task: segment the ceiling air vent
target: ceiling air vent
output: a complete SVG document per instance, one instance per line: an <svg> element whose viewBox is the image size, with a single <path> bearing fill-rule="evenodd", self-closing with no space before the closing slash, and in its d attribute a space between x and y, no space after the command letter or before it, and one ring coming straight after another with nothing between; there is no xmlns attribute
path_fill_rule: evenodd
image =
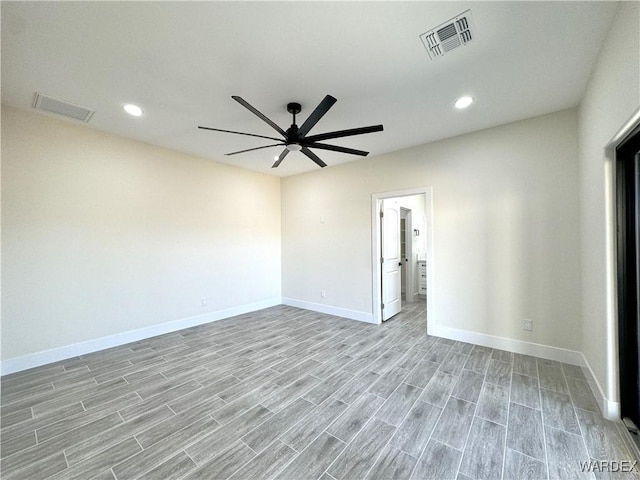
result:
<svg viewBox="0 0 640 480"><path fill-rule="evenodd" d="M468 10L457 16L429 31L420 35L420 37L431 59L435 59L444 55L452 50L468 43L474 38L475 34L472 25L471 11Z"/></svg>
<svg viewBox="0 0 640 480"><path fill-rule="evenodd" d="M36 93L34 99L33 108L75 119L87 123L95 112L93 110L64 101Z"/></svg>

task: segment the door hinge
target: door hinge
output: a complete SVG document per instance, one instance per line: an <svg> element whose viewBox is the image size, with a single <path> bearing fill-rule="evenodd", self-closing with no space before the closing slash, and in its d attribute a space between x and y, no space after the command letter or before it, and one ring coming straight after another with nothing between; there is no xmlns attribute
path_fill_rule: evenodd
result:
<svg viewBox="0 0 640 480"><path fill-rule="evenodd" d="M384 212L382 211L380 211L380 218L383 218L384 216Z"/></svg>
<svg viewBox="0 0 640 480"><path fill-rule="evenodd" d="M384 259L382 256L380 259L380 263L383 264L384 263Z"/></svg>
<svg viewBox="0 0 640 480"><path fill-rule="evenodd" d="M381 309L384 310L385 306L383 302L381 305Z"/></svg>

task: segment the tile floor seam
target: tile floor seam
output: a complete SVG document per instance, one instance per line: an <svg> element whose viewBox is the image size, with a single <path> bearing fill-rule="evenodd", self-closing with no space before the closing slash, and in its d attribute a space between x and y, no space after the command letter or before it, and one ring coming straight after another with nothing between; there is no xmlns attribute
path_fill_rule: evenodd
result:
<svg viewBox="0 0 640 480"><path fill-rule="evenodd" d="M540 384L539 371L537 359L535 363L536 368L538 383L538 395L540 403L541 419L542 427L543 443L545 459L545 467L548 479L550 477L549 464L549 460L547 448L546 423L545 420L544 405L542 397L542 388Z"/></svg>
<svg viewBox="0 0 640 480"><path fill-rule="evenodd" d="M241 438L239 438L239 441L251 450L255 455L250 461L254 458L260 454L255 450L245 441ZM244 464L240 466L241 469ZM247 463L249 462L244 462ZM239 468L238 469L239 471Z"/></svg>
<svg viewBox="0 0 640 480"><path fill-rule="evenodd" d="M409 475L408 478L412 479L414 473L418 467L427 448L432 439L433 434L442 416L444 411L444 407L439 407L427 402L423 402L440 409L438 417L434 423L428 438L425 443L422 449L417 461ZM424 387L426 390L428 384ZM449 445L449 447L454 448ZM445 442L439 442L444 443Z"/></svg>
<svg viewBox="0 0 640 480"><path fill-rule="evenodd" d="M588 458L591 459L591 454L588 447L584 433L585 433L579 417L576 410L578 409L585 410L578 407L574 401L574 396L572 392L571 387L570 389L566 380L566 376L563 369L561 367L561 371L567 385L568 390L572 405L574 407L574 411L576 411L576 419L579 431L580 431L580 437L582 441L583 446ZM594 478L594 474L592 471L591 477Z"/></svg>
<svg viewBox="0 0 640 480"><path fill-rule="evenodd" d="M478 409L479 397L477 401L474 405L474 411L471 417L471 424L468 431L466 441L465 439L465 444L462 450L462 454L459 461L456 473L457 476L461 474L460 469L465 456L468 441L471 434L471 430L473 429L473 425L476 417L476 413ZM488 368L484 375L483 384L488 374ZM505 442L506 440L506 429L505 431ZM461 400L465 401L462 398ZM454 388L455 390L455 385ZM456 398L458 397L453 397Z"/></svg>
<svg viewBox="0 0 640 480"><path fill-rule="evenodd" d="M505 436L503 454L503 461L501 475L501 479L504 479L505 470L506 466L506 461L508 445L509 431L509 422L511 407L511 400L513 384L513 378L515 362L515 357L512 364L511 372L511 376L509 388L509 392L507 400L507 408L505 426ZM536 369L537 367L537 360L536 362Z"/></svg>
<svg viewBox="0 0 640 480"><path fill-rule="evenodd" d="M295 450L292 446L288 445L279 439L284 435L298 425L317 408L319 408L321 404L319 405L314 405L315 408L312 408L309 412L288 428L279 434L274 441L279 440L284 444ZM298 399L302 398L301 396L281 408L278 412L274 412L261 404L263 407L270 411L275 415L294 402ZM247 433L247 434L251 433L254 429Z"/></svg>
<svg viewBox="0 0 640 480"><path fill-rule="evenodd" d="M511 447L506 447L506 450L510 450L528 458L535 461L542 463L541 460L526 454L514 449L510 448Z"/></svg>
<svg viewBox="0 0 640 480"><path fill-rule="evenodd" d="M354 434L352 438L349 442L345 442L336 436L331 434L327 431L331 426L334 423L345 413L347 409L330 424L325 428L324 432L340 440L348 445L350 445L353 440L359 435L369 422L374 418L376 414L384 404L383 401L378 408L373 412L367 420L358 431L358 432ZM366 395L369 392L365 392L359 396L353 403L355 403L359 399Z"/></svg>
<svg viewBox="0 0 640 480"><path fill-rule="evenodd" d="M363 478L367 478L372 469L373 469L378 461L378 460L382 455L389 444L394 435L392 435L384 446L377 451L375 456L374 456L372 460L371 465L363 475ZM331 476L327 469L326 473L333 478L336 478L332 476ZM397 433L397 428L396 431Z"/></svg>
<svg viewBox="0 0 640 480"><path fill-rule="evenodd" d="M370 471L371 471L389 443L402 424L402 420L398 426L396 426L389 424L383 420L379 420L386 424L394 427L394 431L392 435L390 435L385 445L380 448L378 453L375 457L371 465L363 475L363 478L366 478ZM384 401L378 409L371 416L367 422L358 433L354 436L345 449L345 451L364 429L368 423L370 423L374 418L376 413L381 409L384 404ZM331 476L328 471L331 466L336 462L339 457L339 454L330 465L325 469L325 473ZM412 409L417 401L417 397L411 407ZM403 422L410 410L407 413L403 418Z"/></svg>
<svg viewBox="0 0 640 480"><path fill-rule="evenodd" d="M357 436L359 435L357 433L351 440L350 442L346 443L344 447L340 452L336 454L332 462L328 465L327 466L323 472L318 478L322 477L325 474L331 476L331 475L328 471L329 469L346 450ZM345 442L325 430L323 433L327 434L327 435L332 437L343 443L345 443ZM374 416L372 415L371 419Z"/></svg>
<svg viewBox="0 0 640 480"><path fill-rule="evenodd" d="M284 442L283 443L293 450L299 453L294 456L280 469L279 473L283 471L297 459L308 448L323 434L325 434L331 437L344 444L344 442L338 438L332 435L324 430L322 430L318 435L313 438L313 440L308 443L303 449L298 452L295 448L289 445ZM346 447L346 444L345 446L337 456L339 456ZM327 472L322 472L325 473Z"/></svg>
<svg viewBox="0 0 640 480"><path fill-rule="evenodd" d="M182 452L192 460L196 466L199 466L197 462L185 451L200 439L196 439L181 445L182 449L177 451L171 451L156 459L156 463L151 466L146 470L136 473L134 477L138 477L146 473L174 457L178 453ZM112 466L110 470L127 461L134 456L143 452L155 446L157 442L152 444L133 455ZM174 432L171 436L192 425L192 424L187 425L182 429ZM133 437L140 446L141 445L135 434ZM115 470L114 475L115 477Z"/></svg>
<svg viewBox="0 0 640 480"><path fill-rule="evenodd" d="M305 449L317 439L324 433L326 433L329 435L334 436L325 431L330 427L330 426L341 417L349 407L347 407L336 417L322 430L308 442L302 450L297 450L294 446L287 443L283 440L280 440L280 436L281 437L287 432L283 432L278 438L282 443L286 445L293 450L298 453L298 455L302 453ZM363 396L366 392L364 392L364 393L359 396ZM319 404L316 408L320 408ZM297 458L297 454L296 457L292 458Z"/></svg>

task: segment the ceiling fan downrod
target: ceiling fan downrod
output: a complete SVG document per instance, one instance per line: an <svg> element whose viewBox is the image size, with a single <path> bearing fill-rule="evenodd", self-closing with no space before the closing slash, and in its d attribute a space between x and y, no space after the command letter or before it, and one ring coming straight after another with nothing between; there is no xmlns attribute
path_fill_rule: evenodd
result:
<svg viewBox="0 0 640 480"><path fill-rule="evenodd" d="M296 123L296 115L301 112L301 104L295 102L287 103L287 110L293 117L292 124L286 132L287 140L285 148L290 151L299 151L303 149L299 142L299 129Z"/></svg>

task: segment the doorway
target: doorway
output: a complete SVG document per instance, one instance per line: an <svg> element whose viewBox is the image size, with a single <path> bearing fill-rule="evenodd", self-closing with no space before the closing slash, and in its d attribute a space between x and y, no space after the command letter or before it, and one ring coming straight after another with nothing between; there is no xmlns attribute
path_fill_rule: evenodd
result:
<svg viewBox="0 0 640 480"><path fill-rule="evenodd" d="M640 124L615 148L616 217L617 235L617 291L619 372L621 418L631 420L635 426L640 426Z"/></svg>
<svg viewBox="0 0 640 480"><path fill-rule="evenodd" d="M382 193L372 195L372 254L373 304L372 309L375 323L380 323L391 318L402 309L402 302L409 303L418 301L426 303L426 316L433 322L433 295L420 295L421 284L418 278L419 268L419 261L426 265L423 281L427 286L421 290L433 292L433 288L428 286L433 282L432 202L432 187L422 188ZM385 229L394 231L398 232L390 239L385 239ZM404 217L404 236L400 234ZM427 330L431 329L428 321Z"/></svg>
<svg viewBox="0 0 640 480"><path fill-rule="evenodd" d="M414 269L413 262L409 260L414 258L413 251L414 244L412 236L414 232L412 218L412 209L400 206L400 242L401 246L400 250L401 274L401 302L411 303L415 301L415 282L413 282L414 274Z"/></svg>

